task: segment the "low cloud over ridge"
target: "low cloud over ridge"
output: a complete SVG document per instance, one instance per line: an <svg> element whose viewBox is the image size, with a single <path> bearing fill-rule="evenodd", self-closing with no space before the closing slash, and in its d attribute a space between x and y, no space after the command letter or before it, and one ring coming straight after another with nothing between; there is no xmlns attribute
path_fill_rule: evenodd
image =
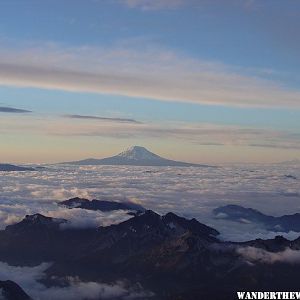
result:
<svg viewBox="0 0 300 300"><path fill-rule="evenodd" d="M86 300L109 299L147 299L153 295L152 293L141 289L126 287L123 282L117 282L113 284L94 282L84 282L75 277L66 278L67 286L57 286L47 287L39 281L46 277L45 271L52 265L48 263L43 263L34 267L11 266L4 262L0 262L0 280L12 280L19 284L33 299L46 300L50 300L54 299L59 300Z"/></svg>
<svg viewBox="0 0 300 300"><path fill-rule="evenodd" d="M282 263L299 264L300 262L300 251L298 250L293 250L288 248L283 251L279 252L270 252L264 249L257 248L253 247L241 247L237 249L237 253L241 255L247 260L253 263L266 263L264 264Z"/></svg>

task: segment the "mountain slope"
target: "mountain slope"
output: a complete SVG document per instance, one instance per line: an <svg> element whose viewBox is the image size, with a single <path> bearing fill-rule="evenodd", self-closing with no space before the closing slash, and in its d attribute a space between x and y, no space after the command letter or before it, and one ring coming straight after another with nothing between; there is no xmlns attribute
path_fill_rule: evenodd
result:
<svg viewBox="0 0 300 300"><path fill-rule="evenodd" d="M94 159L94 158L77 161L68 162L64 164L79 165L121 165L144 166L169 166L188 167L192 166L197 167L208 167L207 165L203 165L183 162L166 159L155 154L143 147L137 146L133 146L115 156L101 159Z"/></svg>
<svg viewBox="0 0 300 300"><path fill-rule="evenodd" d="M12 281L8 280L6 281L0 281L0 299L11 300L32 300L23 290L19 285Z"/></svg>

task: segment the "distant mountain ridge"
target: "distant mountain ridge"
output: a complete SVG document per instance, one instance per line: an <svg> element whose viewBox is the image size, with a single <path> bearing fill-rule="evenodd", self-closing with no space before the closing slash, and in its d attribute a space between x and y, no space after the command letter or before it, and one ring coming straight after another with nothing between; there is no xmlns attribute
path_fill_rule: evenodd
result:
<svg viewBox="0 0 300 300"><path fill-rule="evenodd" d="M35 171L35 169L34 168L18 166L10 164L1 164L0 162L0 171L7 171L11 172L12 171Z"/></svg>
<svg viewBox="0 0 300 300"><path fill-rule="evenodd" d="M220 207L213 210L213 214L219 218L220 218L236 222L245 223L249 222L255 224L260 225L266 229L276 232L287 232L291 231L300 232L300 213L296 213L292 215L285 215L278 217L263 214L257 210L251 208L247 208L237 205L228 205Z"/></svg>
<svg viewBox="0 0 300 300"><path fill-rule="evenodd" d="M92 158L78 161L68 162L62 164L79 165L121 165L144 166L167 166L190 167L210 167L212 166L190 163L184 162L171 160L161 157L151 152L145 148L140 146L133 146L122 152L117 155L111 157L99 159Z"/></svg>
<svg viewBox="0 0 300 300"><path fill-rule="evenodd" d="M97 210L105 212L117 210L125 210L139 212L145 211L145 209L140 205L134 203L128 202L119 202L113 201L95 200L97 199L90 200L82 198L76 197L77 198L72 198L68 200L60 202L57 204L65 206L71 209L74 208L78 208L97 211L95 210Z"/></svg>

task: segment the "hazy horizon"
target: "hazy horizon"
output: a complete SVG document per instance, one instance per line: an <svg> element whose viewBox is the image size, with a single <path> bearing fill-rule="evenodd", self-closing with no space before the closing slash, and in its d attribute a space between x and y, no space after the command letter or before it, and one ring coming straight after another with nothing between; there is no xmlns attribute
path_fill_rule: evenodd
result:
<svg viewBox="0 0 300 300"><path fill-rule="evenodd" d="M162 154L142 145L134 145L130 146L124 146L124 148L118 149L114 151L108 151L106 155L99 156L96 151L89 156L80 156L72 155L71 153L63 159L59 160L51 160L47 161L40 160L26 161L18 160L4 161L0 161L0 164L9 164L30 165L41 164L41 165L65 163L75 161L79 161L87 159L100 159L112 157L119 154L128 149L134 146L144 147L149 151L164 158L179 161L190 163L200 164L219 165L249 164L270 164L283 163L295 161L300 161L298 158L289 158L288 156L286 160L270 161L234 161L236 160L229 161L217 160L213 159L204 161L205 160L197 160L197 158L193 160L189 158L179 154L179 155L166 153Z"/></svg>

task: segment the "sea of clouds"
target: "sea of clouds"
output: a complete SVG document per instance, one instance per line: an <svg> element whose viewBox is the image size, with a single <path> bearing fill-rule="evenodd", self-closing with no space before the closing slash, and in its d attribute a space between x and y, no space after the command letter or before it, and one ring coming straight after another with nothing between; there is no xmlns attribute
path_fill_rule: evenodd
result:
<svg viewBox="0 0 300 300"><path fill-rule="evenodd" d="M146 167L124 166L76 166L50 165L33 172L0 172L0 229L4 229L8 225L19 221L27 214L41 213L45 215L69 220L69 226L78 227L93 227L122 222L130 217L123 211L106 212L90 211L79 209L68 209L58 205L57 202L74 197L82 197L90 199L95 199L121 201L131 201L162 214L171 211L187 218L196 218L201 222L214 227L220 231L222 238L238 241L247 240L255 238L271 238L281 233L269 232L257 227L253 224L236 224L232 222L214 218L211 212L216 207L228 204L236 204L257 209L265 213L277 216L285 214L300 212L300 164L278 164L273 166L267 165L246 165L224 166L216 168L178 167ZM297 238L299 233L292 232L283 235L289 238Z"/></svg>
<svg viewBox="0 0 300 300"><path fill-rule="evenodd" d="M278 216L300 212L300 164L279 164L273 166L245 165L225 166L217 168L199 168L108 166L76 166L50 165L33 172L0 172L0 229L19 221L27 214L41 213L48 216L67 219L69 227L90 227L105 226L123 221L131 217L124 211L103 212L83 210L78 208L70 209L58 205L58 202L74 197L119 201L129 201L140 204L161 214L171 211L188 218L194 218L219 230L224 240L242 241L258 238L272 238L281 233L270 232L258 227L254 224L242 224L214 218L212 211L216 207L228 204L236 204L257 209L267 214ZM138 287L127 286L125 282L118 282L111 284L96 282L84 282L77 278L65 278L65 285L46 287L43 282L47 270L51 264L45 263L35 267L11 266L4 262L0 262L0 280L12 280L16 282L36 300L62 299L66 300L93 299L150 299L153 294ZM264 250L251 247L238 247L236 253L251 263L262 262L270 264L274 262L285 261L292 263L300 263L300 252L288 249L278 253L271 253ZM291 239L297 238L300 234L296 232L281 234Z"/></svg>

